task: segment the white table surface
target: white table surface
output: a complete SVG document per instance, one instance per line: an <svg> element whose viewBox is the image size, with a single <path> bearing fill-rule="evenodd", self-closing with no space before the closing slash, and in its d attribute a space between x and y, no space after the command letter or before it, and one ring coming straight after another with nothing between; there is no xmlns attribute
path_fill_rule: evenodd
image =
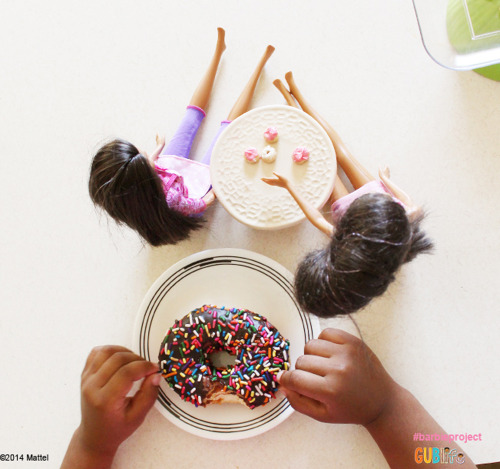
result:
<svg viewBox="0 0 500 469"><path fill-rule="evenodd" d="M169 266L188 255L206 249L224 247L245 248L266 255L293 271L304 253L327 242L324 236L306 223L279 232L257 232L236 222L217 204L207 212L208 227L177 246L152 249L141 244L134 233L117 227L93 209L86 189L90 159L101 142L119 135L151 151L156 131L171 136L212 53L218 25L227 28L227 47L206 119L194 149L198 159L229 110L267 43L277 46L257 89L254 106L285 102L271 82L291 69L308 100L335 126L353 152L373 173L383 164L391 166L393 178L429 211L425 227L437 246L433 256L422 256L403 268L386 294L355 316L364 337L396 380L411 390L448 433L482 433L483 441L462 445L476 463L500 461L499 386L500 211L500 85L471 72L453 72L437 66L424 52L410 0L344 2L287 0L242 2L202 1L195 2L111 0L5 1L0 4L0 82L1 300L0 332L2 375L0 440L2 453L48 453L50 463L17 463L7 467L58 467L79 417L79 378L86 356L94 345L110 343L130 345L133 322L141 300L152 283ZM224 468L277 467L385 468L386 463L365 430L357 426L321 424L297 413L271 432L240 442L213 442L182 432L153 409L142 426L120 449L114 467L213 467L222 454ZM329 320L322 323L354 330L349 321Z"/></svg>

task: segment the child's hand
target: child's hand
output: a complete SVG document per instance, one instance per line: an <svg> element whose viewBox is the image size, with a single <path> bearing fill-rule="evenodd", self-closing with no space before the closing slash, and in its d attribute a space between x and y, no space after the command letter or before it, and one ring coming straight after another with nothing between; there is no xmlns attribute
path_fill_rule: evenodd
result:
<svg viewBox="0 0 500 469"><path fill-rule="evenodd" d="M387 373L376 356L361 340L346 332L336 329L324 329L318 338L307 343L305 347L305 354L296 361L295 370L283 372L279 381L290 403L296 410L322 422L337 423L353 423L366 425L379 417L394 394L398 386Z"/></svg>
<svg viewBox="0 0 500 469"><path fill-rule="evenodd" d="M138 428L155 401L158 393L158 386L162 377L158 373L158 366L143 359L126 348L118 346L104 346L95 348L91 351L82 374L81 389L81 396L82 418L81 423L75 434L80 447L85 451L94 456L113 457L119 445ZM126 397L134 382L145 378L138 392L132 397Z"/></svg>
<svg viewBox="0 0 500 469"><path fill-rule="evenodd" d="M289 180L285 177L276 173L277 172L273 172L273 174L277 177L275 178L261 178L262 181L270 185L284 188L288 188L289 184Z"/></svg>

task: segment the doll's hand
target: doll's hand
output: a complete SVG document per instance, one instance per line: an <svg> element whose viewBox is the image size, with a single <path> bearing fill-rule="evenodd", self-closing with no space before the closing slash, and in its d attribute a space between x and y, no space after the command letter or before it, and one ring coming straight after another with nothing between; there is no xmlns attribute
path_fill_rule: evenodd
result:
<svg viewBox="0 0 500 469"><path fill-rule="evenodd" d="M273 174L277 177L273 178L261 178L262 181L270 185L284 188L288 188L289 184L289 180L285 177L276 173L277 172L273 172Z"/></svg>
<svg viewBox="0 0 500 469"><path fill-rule="evenodd" d="M156 136L156 142L157 146L161 146L163 149L163 147L165 144L165 137L163 136L159 136L157 133Z"/></svg>
<svg viewBox="0 0 500 469"><path fill-rule="evenodd" d="M91 351L82 374L81 389L81 398L82 418L81 423L75 434L82 448L94 455L100 455L107 457L114 454L119 445L139 427L156 399L161 376L158 372L158 366L143 359L126 348L118 346L104 346L95 348ZM132 397L126 397L134 382L145 378L138 392Z"/></svg>
<svg viewBox="0 0 500 469"><path fill-rule="evenodd" d="M383 412L385 407L395 394L398 386L387 373L376 356L361 340L346 332L336 329L324 329L318 338L307 343L304 350L305 354L297 359L295 370L283 372L279 381L290 403L296 410L322 422L337 423L353 423L365 425L377 419Z"/></svg>
<svg viewBox="0 0 500 469"><path fill-rule="evenodd" d="M379 168L379 176L382 180L385 176L385 178L390 179L390 170L388 166L384 166L383 168Z"/></svg>
<svg viewBox="0 0 500 469"><path fill-rule="evenodd" d="M202 199L205 203L207 207L208 206L214 202L216 197L214 192L212 188L206 195L202 197Z"/></svg>

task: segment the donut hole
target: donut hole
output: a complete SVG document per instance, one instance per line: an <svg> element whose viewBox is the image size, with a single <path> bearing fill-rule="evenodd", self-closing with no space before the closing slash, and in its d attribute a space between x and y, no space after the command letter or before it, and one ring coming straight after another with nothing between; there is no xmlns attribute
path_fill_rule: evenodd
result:
<svg viewBox="0 0 500 469"><path fill-rule="evenodd" d="M210 362L214 367L219 368L231 368L235 366L237 357L236 355L232 355L226 351L222 350L221 351L217 351L210 353L207 357Z"/></svg>

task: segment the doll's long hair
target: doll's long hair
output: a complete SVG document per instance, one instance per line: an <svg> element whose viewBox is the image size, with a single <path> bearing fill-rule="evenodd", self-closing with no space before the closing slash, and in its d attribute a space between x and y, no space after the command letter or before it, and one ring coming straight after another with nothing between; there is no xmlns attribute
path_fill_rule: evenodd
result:
<svg viewBox="0 0 500 469"><path fill-rule="evenodd" d="M102 146L94 157L91 165L89 183L89 192L93 203L103 209L119 224L125 224L136 231L145 241L154 246L173 244L188 237L191 231L201 227L204 219L184 215L168 207L161 180L151 165L135 146L124 140L116 139Z"/></svg>
<svg viewBox="0 0 500 469"><path fill-rule="evenodd" d="M375 193L365 195L354 201L339 221L337 229L326 249L311 252L299 264L295 278L295 292L300 305L306 310L320 317L331 317L353 313L368 304L371 299L384 293L395 277L395 273L402 264L411 261L419 254L432 250L432 243L419 228L423 216L410 221L403 207L386 195Z"/></svg>

